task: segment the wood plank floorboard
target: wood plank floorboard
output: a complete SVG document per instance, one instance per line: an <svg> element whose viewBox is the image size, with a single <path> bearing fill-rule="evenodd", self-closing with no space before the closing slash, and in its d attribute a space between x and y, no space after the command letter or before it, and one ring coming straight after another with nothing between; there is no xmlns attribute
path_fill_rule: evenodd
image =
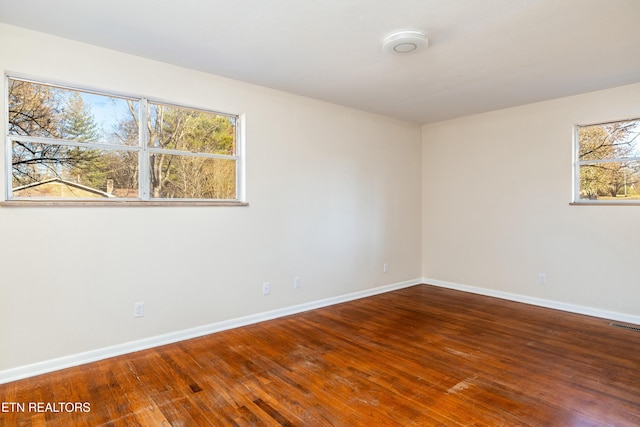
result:
<svg viewBox="0 0 640 427"><path fill-rule="evenodd" d="M640 332L610 326L606 320L425 285L420 285L219 333L0 385L0 404L23 403L25 410L0 411L0 427L29 426L62 427L75 426L537 426L640 426ZM29 403L88 402L91 411L30 412Z"/></svg>

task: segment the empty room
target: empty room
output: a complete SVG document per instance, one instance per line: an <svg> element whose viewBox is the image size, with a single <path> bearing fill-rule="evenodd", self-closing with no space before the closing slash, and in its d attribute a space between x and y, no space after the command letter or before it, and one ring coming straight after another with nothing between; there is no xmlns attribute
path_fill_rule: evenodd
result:
<svg viewBox="0 0 640 427"><path fill-rule="evenodd" d="M212 0L164 1L0 0L0 107L3 138L0 165L0 427L29 426L640 426L640 235L636 234L640 207L640 0Z"/></svg>

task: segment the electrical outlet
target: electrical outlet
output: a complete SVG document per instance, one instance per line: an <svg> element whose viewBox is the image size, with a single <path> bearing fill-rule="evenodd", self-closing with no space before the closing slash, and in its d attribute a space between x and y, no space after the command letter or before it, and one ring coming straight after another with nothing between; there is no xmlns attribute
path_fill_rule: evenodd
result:
<svg viewBox="0 0 640 427"><path fill-rule="evenodd" d="M264 282L262 285L262 289L263 295L269 295L270 293L270 283L268 282Z"/></svg>
<svg viewBox="0 0 640 427"><path fill-rule="evenodd" d="M385 262L383 265L383 271L384 273L388 273L389 269L389 264Z"/></svg>
<svg viewBox="0 0 640 427"><path fill-rule="evenodd" d="M547 282L547 277L545 273L539 273L538 282L539 285L545 285Z"/></svg>
<svg viewBox="0 0 640 427"><path fill-rule="evenodd" d="M138 303L134 303L134 317L136 318L143 317L144 315L144 302L136 302Z"/></svg>
<svg viewBox="0 0 640 427"><path fill-rule="evenodd" d="M295 276L297 277L294 277L294 287L295 289L299 289L301 286L301 280L299 276Z"/></svg>

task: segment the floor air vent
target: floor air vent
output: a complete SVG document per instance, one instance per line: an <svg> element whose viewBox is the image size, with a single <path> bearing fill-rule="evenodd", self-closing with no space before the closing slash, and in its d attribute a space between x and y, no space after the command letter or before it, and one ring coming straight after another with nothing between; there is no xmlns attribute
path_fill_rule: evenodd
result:
<svg viewBox="0 0 640 427"><path fill-rule="evenodd" d="M640 332L640 327L631 326L612 322L609 325L614 327L621 328L638 332Z"/></svg>

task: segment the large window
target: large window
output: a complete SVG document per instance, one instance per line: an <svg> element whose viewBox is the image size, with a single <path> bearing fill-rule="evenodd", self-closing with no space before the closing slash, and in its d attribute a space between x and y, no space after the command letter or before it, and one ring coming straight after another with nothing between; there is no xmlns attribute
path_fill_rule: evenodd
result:
<svg viewBox="0 0 640 427"><path fill-rule="evenodd" d="M582 203L640 203L640 119L635 119L597 124L577 126L575 140L575 178L574 201Z"/></svg>
<svg viewBox="0 0 640 427"><path fill-rule="evenodd" d="M8 77L7 82L8 103L7 144L7 200L12 201L144 201L237 202L241 200L241 159L239 155L239 118L235 115L159 103L142 97L126 97Z"/></svg>

